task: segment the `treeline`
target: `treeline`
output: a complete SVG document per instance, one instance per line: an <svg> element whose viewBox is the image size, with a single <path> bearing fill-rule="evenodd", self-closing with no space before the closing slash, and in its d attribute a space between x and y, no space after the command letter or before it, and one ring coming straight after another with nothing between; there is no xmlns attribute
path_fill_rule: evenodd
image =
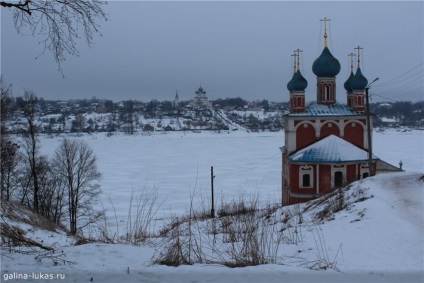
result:
<svg viewBox="0 0 424 283"><path fill-rule="evenodd" d="M397 101L399 102L381 103L374 103L370 104L371 111L377 118L375 121L376 124L381 123L381 120L383 117L388 118L392 118L399 122L400 125L411 126L424 126L424 101L415 102L405 101Z"/></svg>
<svg viewBox="0 0 424 283"><path fill-rule="evenodd" d="M41 153L35 117L39 107L40 100L34 92L25 90L25 94L14 102L10 88L6 86L4 80L0 77L1 105L1 200L17 202L28 207L58 224L68 223L70 233L77 234L85 226L97 223L104 215L104 211L95 211L92 205L100 193L100 187L98 181L101 177L101 173L97 170L96 157L92 149L84 141L64 138L51 158ZM20 111L27 121L27 128L22 130L18 136L9 134L5 123L14 110Z"/></svg>

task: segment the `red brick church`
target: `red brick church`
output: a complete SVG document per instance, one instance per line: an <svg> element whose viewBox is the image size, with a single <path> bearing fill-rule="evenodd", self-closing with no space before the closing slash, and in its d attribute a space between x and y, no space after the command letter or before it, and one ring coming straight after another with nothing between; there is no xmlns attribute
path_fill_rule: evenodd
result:
<svg viewBox="0 0 424 283"><path fill-rule="evenodd" d="M327 45L327 34L325 26L324 35L324 48L321 54L313 63L312 70L316 77L317 92L316 101L305 107L305 90L308 84L306 79L301 75L299 60L301 49L294 52L294 75L287 85L290 97L290 112L284 117L285 137L285 146L281 148L283 168L282 173L282 200L284 205L304 202L316 198L336 188L342 187L352 182L369 176L370 168L368 151L369 149L367 129L367 119L365 111L365 92L368 82L362 73L360 65L360 47L356 48L358 52L357 57L357 68L355 73L351 62L351 74L344 84L347 97L347 104L339 104L336 99L336 77L339 73L341 68L339 61L332 55ZM378 166L378 162L391 170L396 170L394 166L380 161L376 156L372 156L371 175L375 174ZM325 24L329 20L324 18Z"/></svg>

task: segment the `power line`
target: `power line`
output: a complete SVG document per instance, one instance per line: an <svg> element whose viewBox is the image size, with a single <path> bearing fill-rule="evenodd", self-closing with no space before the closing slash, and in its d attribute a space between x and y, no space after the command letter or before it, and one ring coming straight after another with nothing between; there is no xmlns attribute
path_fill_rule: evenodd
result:
<svg viewBox="0 0 424 283"><path fill-rule="evenodd" d="M420 70L422 71L418 71L418 72L413 74L406 78L399 81L388 82L383 85L379 85L379 87L386 87L387 85L396 84L406 81L411 78L415 76L423 73L424 71L424 69ZM419 76L419 79L423 79L422 75L420 78Z"/></svg>
<svg viewBox="0 0 424 283"><path fill-rule="evenodd" d="M423 89L422 87L418 87L418 88L413 89L406 92L402 92L401 95L403 97L408 96L410 94L415 93L419 91L421 91L421 93L423 93ZM392 94L391 96L393 96Z"/></svg>
<svg viewBox="0 0 424 283"><path fill-rule="evenodd" d="M411 69L401 75L386 82L384 82L380 84L377 84L373 87L380 87L385 86L385 85L390 83L398 79L411 72L420 66L424 64L423 60L422 62L417 65Z"/></svg>
<svg viewBox="0 0 424 283"><path fill-rule="evenodd" d="M373 96L377 96L381 98L383 98L387 100L389 100L395 102L399 102L399 101L386 97L373 93L371 95Z"/></svg>
<svg viewBox="0 0 424 283"><path fill-rule="evenodd" d="M391 89L388 91L386 92L393 92L401 90L404 90L417 85L418 84L423 83L422 77L421 79L420 77L410 82L406 85L404 85ZM421 86L420 88L422 88Z"/></svg>

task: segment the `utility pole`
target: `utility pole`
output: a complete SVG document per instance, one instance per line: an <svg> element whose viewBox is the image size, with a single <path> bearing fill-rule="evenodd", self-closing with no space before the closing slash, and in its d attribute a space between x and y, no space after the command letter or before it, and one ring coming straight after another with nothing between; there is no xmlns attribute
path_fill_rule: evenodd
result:
<svg viewBox="0 0 424 283"><path fill-rule="evenodd" d="M215 177L213 173L213 166L211 166L211 197L212 195L211 200L211 218L215 218L214 200L214 179Z"/></svg>
<svg viewBox="0 0 424 283"><path fill-rule="evenodd" d="M365 88L366 104L366 115L367 125L368 145L368 155L369 171L369 175L370 177L373 176L372 171L372 149L371 130L370 118L369 99L369 91L370 85L379 79L380 78L376 78Z"/></svg>

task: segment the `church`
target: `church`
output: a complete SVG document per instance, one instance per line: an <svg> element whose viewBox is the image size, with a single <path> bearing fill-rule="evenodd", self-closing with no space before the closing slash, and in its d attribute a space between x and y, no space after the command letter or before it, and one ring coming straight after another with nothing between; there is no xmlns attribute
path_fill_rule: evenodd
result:
<svg viewBox="0 0 424 283"><path fill-rule="evenodd" d="M316 77L317 92L315 101L305 107L305 90L309 84L300 71L300 49L296 50L294 55L294 71L292 79L287 84L290 100L290 106L289 113L284 116L285 146L280 149L282 153L282 201L284 205L294 204L309 201L335 189L343 187L352 182L376 174L378 169L390 171L401 171L395 167L369 154L370 147L367 126L372 133L372 117L366 117L366 89L369 85L368 81L362 73L360 62L360 47L355 48L357 52L357 64L355 73L353 66L353 58L354 54L350 54L351 58L351 72L344 84L347 104L338 103L336 97L336 77L339 73L341 68L339 61L332 55L327 44L327 30L326 26L328 19L324 17L324 47L321 54L313 63L312 70Z"/></svg>

